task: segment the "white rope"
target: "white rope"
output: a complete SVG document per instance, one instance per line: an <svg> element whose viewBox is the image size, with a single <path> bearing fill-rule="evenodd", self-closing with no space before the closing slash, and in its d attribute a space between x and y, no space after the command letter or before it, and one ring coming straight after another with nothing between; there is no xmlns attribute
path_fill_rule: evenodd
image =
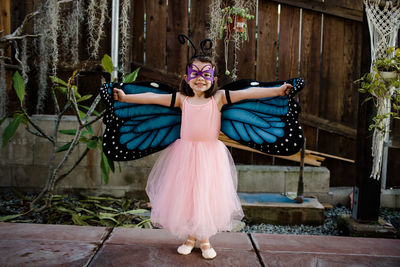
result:
<svg viewBox="0 0 400 267"><path fill-rule="evenodd" d="M376 59L386 57L386 51L390 46L395 47L397 36L400 24L400 11L399 2L375 0L364 0L365 7L369 28L371 40L371 73L372 71L372 65ZM384 125L387 131L383 132L375 128L373 134L372 147L373 165L370 177L374 179L380 179L384 144L385 139L388 139L388 130L390 123L390 116L382 121L382 125ZM389 113L391 109L390 97L394 91L392 87L385 96L376 96L377 116Z"/></svg>

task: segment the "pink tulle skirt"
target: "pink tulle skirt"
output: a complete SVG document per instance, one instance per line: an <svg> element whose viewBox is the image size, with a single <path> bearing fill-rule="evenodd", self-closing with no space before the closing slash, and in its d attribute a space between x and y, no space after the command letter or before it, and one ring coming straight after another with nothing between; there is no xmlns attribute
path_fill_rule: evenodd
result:
<svg viewBox="0 0 400 267"><path fill-rule="evenodd" d="M151 219L152 223L167 229L173 234L183 239L189 234L201 239L209 237L220 231L228 231L232 229L233 220L239 220L243 218L243 213L240 202L236 192L237 186L237 176L235 167L229 151L221 141L199 142L194 142L178 139L165 150L161 154L151 172L147 183L146 190L152 205Z"/></svg>

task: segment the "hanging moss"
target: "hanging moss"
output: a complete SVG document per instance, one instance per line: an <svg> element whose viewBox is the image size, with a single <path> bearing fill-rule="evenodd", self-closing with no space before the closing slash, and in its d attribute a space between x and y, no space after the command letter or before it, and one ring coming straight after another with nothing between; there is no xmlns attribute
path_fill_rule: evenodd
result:
<svg viewBox="0 0 400 267"><path fill-rule="evenodd" d="M6 88L5 66L4 63L4 49L0 49L0 119L6 116L7 114L7 104L8 100Z"/></svg>
<svg viewBox="0 0 400 267"><path fill-rule="evenodd" d="M21 67L22 76L26 85L28 84L29 76L28 78L28 73L30 70L28 63L28 59L29 55L28 54L27 44L27 40L25 37L21 42L21 64L20 69Z"/></svg>
<svg viewBox="0 0 400 267"><path fill-rule="evenodd" d="M121 63L121 70L123 75L126 75L124 74L130 70L126 69L128 68L129 58L129 43L130 37L129 30L130 26L129 13L131 2L130 0L123 0L122 3L119 26L120 28L120 51L119 51Z"/></svg>
<svg viewBox="0 0 400 267"><path fill-rule="evenodd" d="M89 34L89 45L90 57L97 58L101 39L104 34L104 25L106 17L108 11L108 7L107 0L99 0L101 1L90 0L87 13L88 15L87 21ZM100 17L97 17L97 13L98 15Z"/></svg>
<svg viewBox="0 0 400 267"><path fill-rule="evenodd" d="M60 54L62 51L63 59L64 61L69 62L76 64L79 62L79 39L80 25L84 18L83 5L82 0L76 0L68 5L64 5L67 7L61 9L62 11L61 17L66 18L60 21L60 25L62 29L60 33L62 37L62 44L60 47Z"/></svg>

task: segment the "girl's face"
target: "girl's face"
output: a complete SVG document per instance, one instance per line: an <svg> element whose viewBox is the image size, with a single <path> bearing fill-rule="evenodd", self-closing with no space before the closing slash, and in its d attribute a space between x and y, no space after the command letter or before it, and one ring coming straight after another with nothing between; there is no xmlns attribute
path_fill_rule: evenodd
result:
<svg viewBox="0 0 400 267"><path fill-rule="evenodd" d="M187 71L188 73L189 74L185 75L185 79L188 84L192 89L196 95L201 95L210 88L214 81L214 70L211 64L209 63L199 61L195 60L192 64L193 65L189 66Z"/></svg>

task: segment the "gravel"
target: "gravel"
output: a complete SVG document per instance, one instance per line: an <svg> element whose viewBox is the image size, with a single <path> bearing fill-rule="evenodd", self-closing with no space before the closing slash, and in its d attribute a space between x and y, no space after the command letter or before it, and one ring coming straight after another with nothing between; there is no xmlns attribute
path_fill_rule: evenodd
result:
<svg viewBox="0 0 400 267"><path fill-rule="evenodd" d="M316 226L304 225L300 225L288 226L284 225L260 224L247 225L240 231L247 233L258 233L281 234L309 235L338 236L342 236L345 234L337 228L337 216L343 214L351 214L351 210L344 206L337 206L333 208L325 210L325 220L323 225ZM400 210L387 209L383 208L380 211L380 215L385 221L390 223L396 228L397 232L397 238L400 238Z"/></svg>
<svg viewBox="0 0 400 267"><path fill-rule="evenodd" d="M337 206L330 209L325 209L325 220L323 225L315 226L305 225L285 226L287 225L257 224L246 224L240 232L251 233L287 234L304 235L322 235L339 236L344 235L337 227L337 216L341 214L351 214L351 210L344 206ZM0 193L0 217L7 215L20 213L27 210L27 201L23 201L17 195L12 192L4 191ZM380 211L380 216L387 222L392 224L397 229L397 238L400 238L400 210L387 209L383 208ZM42 223L47 223L46 217L49 216L48 211L41 213L30 213L29 220L19 220L19 222ZM60 215L57 222L52 222L55 223L63 224L68 217L64 218ZM34 194L25 194L26 199L34 199ZM65 200L66 202L70 201L69 196ZM24 205L20 205L23 202Z"/></svg>

